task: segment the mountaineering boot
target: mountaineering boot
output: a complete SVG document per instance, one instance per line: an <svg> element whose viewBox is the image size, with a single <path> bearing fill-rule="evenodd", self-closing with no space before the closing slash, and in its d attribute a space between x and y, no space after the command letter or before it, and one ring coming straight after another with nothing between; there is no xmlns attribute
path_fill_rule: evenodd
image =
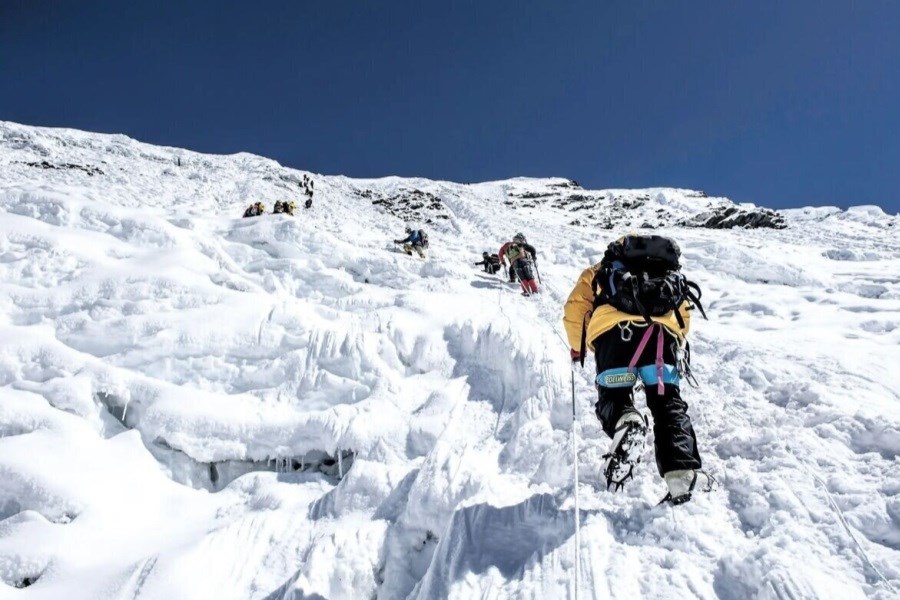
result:
<svg viewBox="0 0 900 600"><path fill-rule="evenodd" d="M627 480L633 477L634 466L641 460L648 428L646 417L635 411L631 410L622 415L617 422L609 453L603 456L607 461L603 472L606 478L607 489L614 485L614 491L621 490Z"/></svg>
<svg viewBox="0 0 900 600"><path fill-rule="evenodd" d="M717 480L707 473L701 470L686 469L688 470L676 470L665 473L664 477L669 491L666 497L661 502L668 502L674 505L681 504L690 500L694 491L705 492L710 492L719 486Z"/></svg>

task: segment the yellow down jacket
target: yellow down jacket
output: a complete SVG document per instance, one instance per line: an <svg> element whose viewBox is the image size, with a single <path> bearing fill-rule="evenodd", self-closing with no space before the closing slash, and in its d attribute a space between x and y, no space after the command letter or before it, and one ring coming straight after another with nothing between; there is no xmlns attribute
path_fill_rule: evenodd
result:
<svg viewBox="0 0 900 600"><path fill-rule="evenodd" d="M591 313L595 296L602 288L598 285L596 290L592 289L594 278L601 266L600 262L583 271L565 304L563 320L570 346L573 350L580 350L585 322L587 322L587 337L585 344L588 350L593 351L592 341L618 324L625 321L644 322L644 317L622 312L608 304L600 305ZM653 321L660 323L680 339L684 338L690 327L689 303L685 300L679 308L684 324L683 329L679 324L674 311L658 317L652 317Z"/></svg>

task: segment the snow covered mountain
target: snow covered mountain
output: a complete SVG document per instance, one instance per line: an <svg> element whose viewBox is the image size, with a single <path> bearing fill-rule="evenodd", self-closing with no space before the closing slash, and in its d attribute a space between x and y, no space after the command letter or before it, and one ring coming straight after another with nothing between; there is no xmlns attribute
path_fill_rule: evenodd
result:
<svg viewBox="0 0 900 600"><path fill-rule="evenodd" d="M900 219L872 207L771 211L678 189L590 191L564 179L520 179L467 185L418 179L358 180L304 173L252 155L214 156L142 144L125 137L0 124L0 598L380 598L574 598L630 598L898 598L900 592ZM593 415L591 371L576 371L577 428L580 438L580 577L576 578L570 367L560 322L562 305L580 270L598 260L612 238L643 227L678 239L688 275L702 286L709 319L695 325L693 367L702 387L685 391L707 469L718 476L724 488L679 507L653 507L666 491L648 455L634 481L619 495L605 491L599 473L608 442ZM520 230L539 249L543 294L530 299L471 264ZM299 198L304 174L314 180L314 206L297 214L239 219L249 202ZM392 242L407 223L428 228L432 246L427 260L405 256Z"/></svg>

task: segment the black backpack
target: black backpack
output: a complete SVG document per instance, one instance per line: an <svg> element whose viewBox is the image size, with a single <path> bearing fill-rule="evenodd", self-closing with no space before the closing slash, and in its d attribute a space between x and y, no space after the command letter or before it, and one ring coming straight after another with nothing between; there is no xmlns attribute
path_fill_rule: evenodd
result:
<svg viewBox="0 0 900 600"><path fill-rule="evenodd" d="M594 307L608 304L625 313L643 316L647 323L652 323L651 317L664 315L673 310L680 327L685 325L678 308L687 299L698 308L705 319L706 315L700 302L701 292L698 285L686 279L681 272L680 249L674 240L662 236L652 235L647 236L629 235L609 245L593 282L593 290L601 289L595 296Z"/></svg>

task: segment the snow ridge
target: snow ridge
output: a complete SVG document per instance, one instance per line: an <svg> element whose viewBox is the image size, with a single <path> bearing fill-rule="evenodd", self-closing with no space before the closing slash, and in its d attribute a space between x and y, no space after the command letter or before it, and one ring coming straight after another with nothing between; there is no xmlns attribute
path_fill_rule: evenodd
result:
<svg viewBox="0 0 900 600"><path fill-rule="evenodd" d="M665 493L649 452L634 480L619 495L606 492L599 473L608 442L591 412L595 394L588 369L576 378L582 479L580 588L584 597L819 598L893 598L900 589L900 375L895 366L900 338L900 218L870 207L773 211L679 189L587 190L566 179L520 179L472 184L396 178L360 180L297 171L253 155L214 156L142 144L126 137L0 124L0 598L573 598L574 529L569 362L560 327L561 306L577 276L618 235L641 227L677 238L689 276L701 284L710 318L693 333L694 370L702 386L686 391L706 466L722 480L725 489L674 509L653 506ZM480 273L471 263L521 230L538 249L543 294L526 299L500 278ZM291 216L238 219L249 202L299 199L304 174L315 181L314 207ZM432 246L428 259L407 257L392 242L407 223L428 228Z"/></svg>

